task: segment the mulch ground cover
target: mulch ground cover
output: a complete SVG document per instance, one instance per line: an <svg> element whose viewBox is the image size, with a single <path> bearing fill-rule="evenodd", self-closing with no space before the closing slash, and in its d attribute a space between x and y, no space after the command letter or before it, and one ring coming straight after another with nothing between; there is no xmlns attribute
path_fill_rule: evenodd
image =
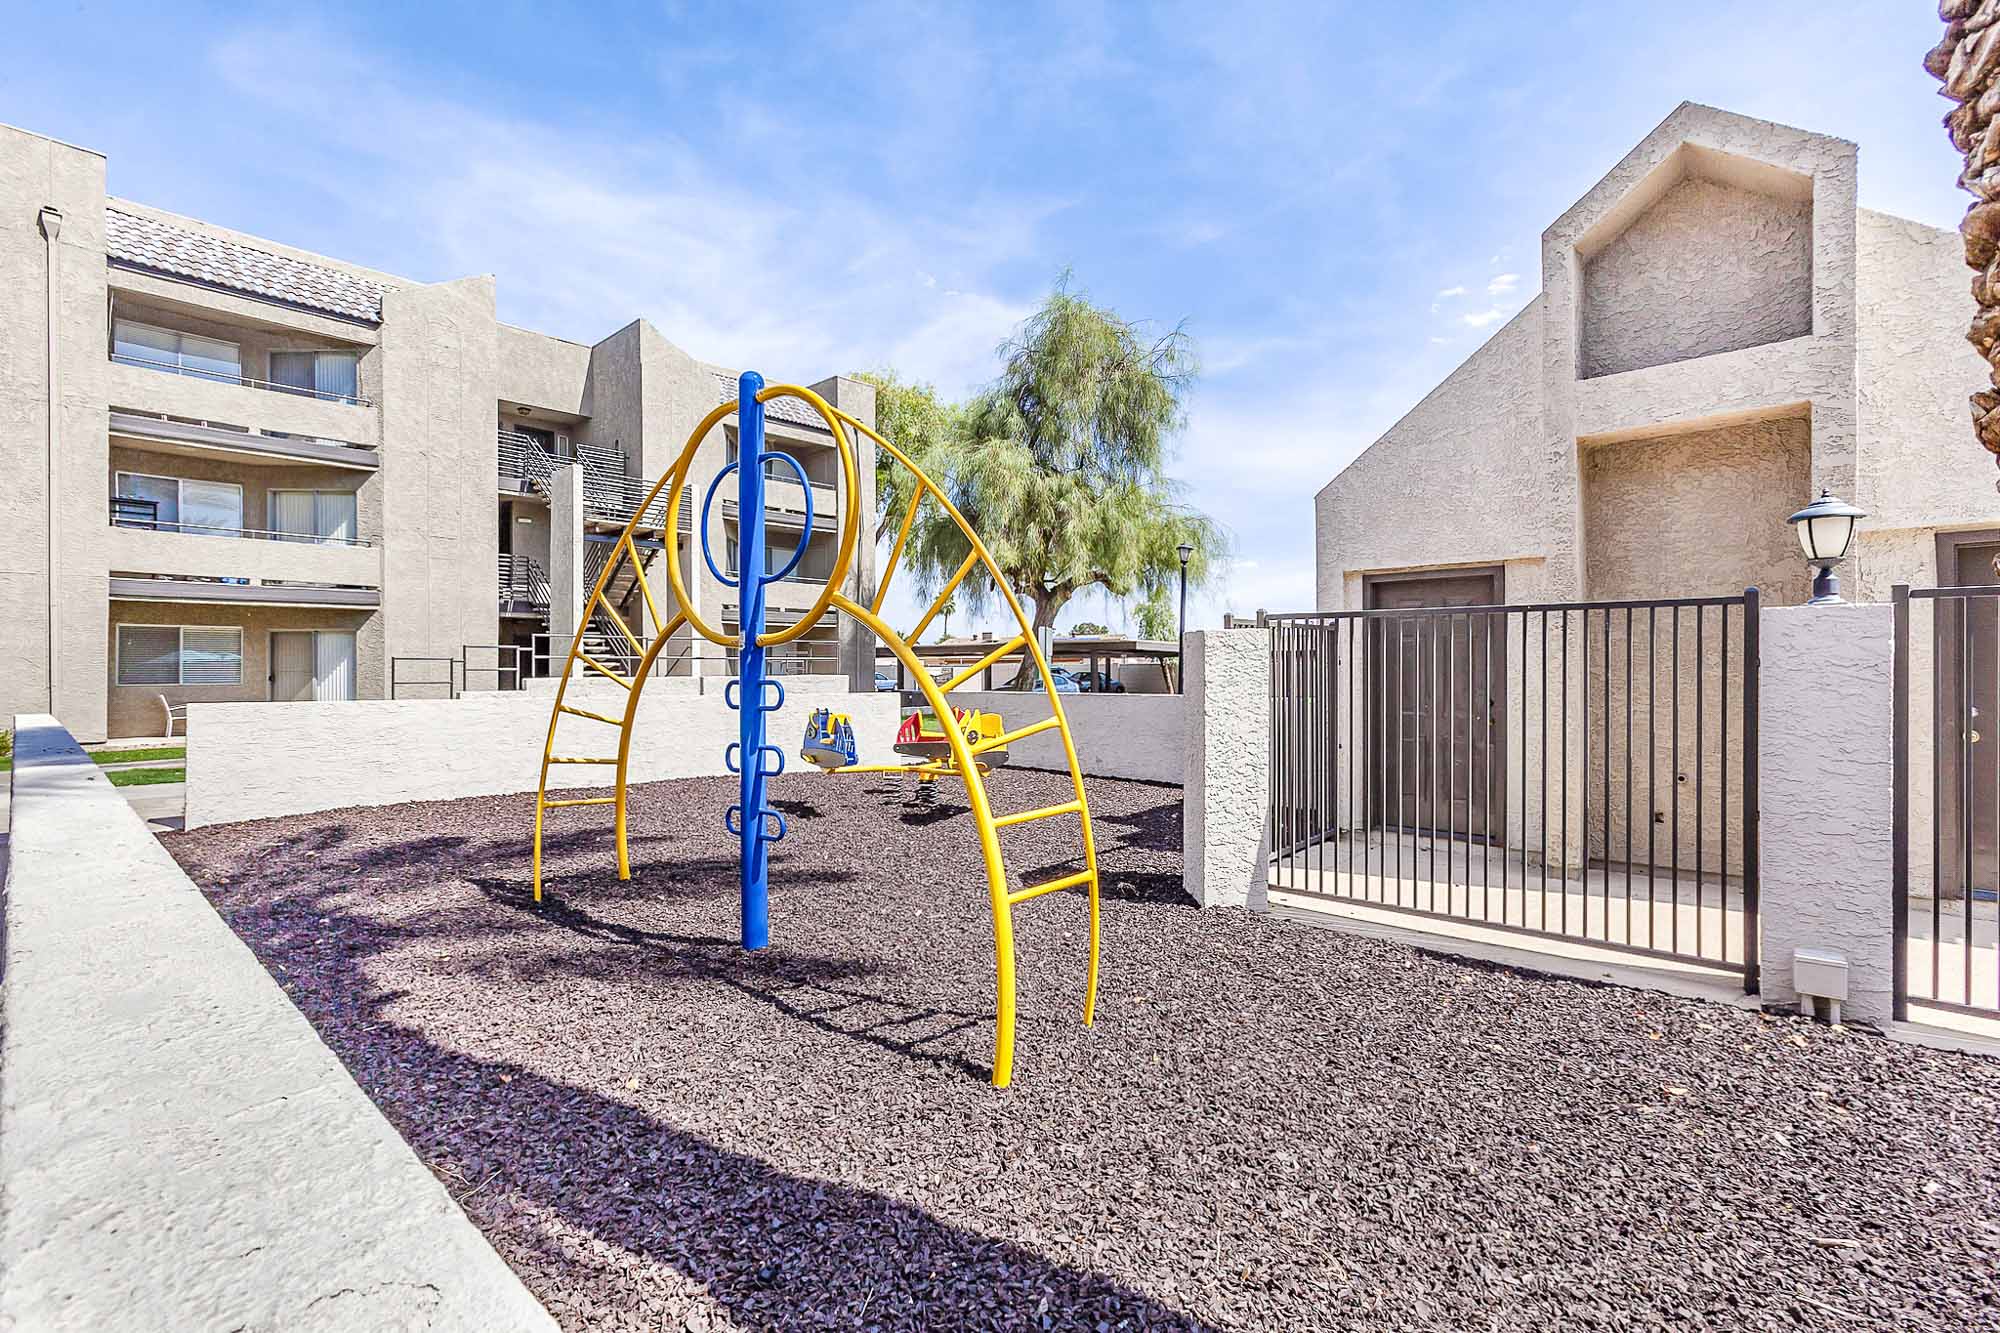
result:
<svg viewBox="0 0 2000 1333"><path fill-rule="evenodd" d="M551 817L551 900L535 906L527 886L532 797L337 812L173 834L163 840L529 1287L568 1329L1081 1329L2000 1328L2000 1063L1680 998L1519 973L1243 912L1195 910L1180 894L1179 790L1105 780L1090 788L1105 874L1104 985L1096 1028L1080 1027L1086 906L1063 892L1018 909L1022 1016L1014 1087L987 1087L993 1012L990 926L970 822L953 804L920 809L889 782L796 775L772 784L791 831L773 856L773 948L751 956L737 948L734 846L720 825L734 782L689 779L634 791L631 882L616 880L605 808ZM1001 834L1029 881L1059 873L1076 835L1047 820ZM1003 770L990 784L1002 811L1067 799L1061 778Z"/></svg>

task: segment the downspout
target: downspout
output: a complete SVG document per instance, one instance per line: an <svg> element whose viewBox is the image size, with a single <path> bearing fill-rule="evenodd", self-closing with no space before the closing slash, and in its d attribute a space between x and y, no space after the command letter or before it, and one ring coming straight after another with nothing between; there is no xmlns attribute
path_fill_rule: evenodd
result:
<svg viewBox="0 0 2000 1333"><path fill-rule="evenodd" d="M61 386L58 323L58 240L64 215L56 207L44 205L39 214L39 225L46 242L46 295L47 419L46 501L48 592L48 710L51 715L58 715L60 671L59 618L59 562L60 556L58 462L60 438Z"/></svg>

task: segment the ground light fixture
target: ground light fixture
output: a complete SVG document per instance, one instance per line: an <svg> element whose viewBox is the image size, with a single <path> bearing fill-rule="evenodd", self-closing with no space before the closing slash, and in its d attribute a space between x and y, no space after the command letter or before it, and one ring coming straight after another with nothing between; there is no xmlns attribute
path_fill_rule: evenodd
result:
<svg viewBox="0 0 2000 1333"><path fill-rule="evenodd" d="M1809 605L1838 604L1842 602L1834 567L1847 557L1859 519L1866 517L1866 512L1822 489L1819 497L1806 507L1789 516L1807 561L1816 570Z"/></svg>
<svg viewBox="0 0 2000 1333"><path fill-rule="evenodd" d="M1185 667L1185 633L1187 586L1187 568L1194 550L1192 545L1184 542L1177 546L1180 567L1179 582L1179 613L1177 623L1178 636L1177 693L1184 693Z"/></svg>

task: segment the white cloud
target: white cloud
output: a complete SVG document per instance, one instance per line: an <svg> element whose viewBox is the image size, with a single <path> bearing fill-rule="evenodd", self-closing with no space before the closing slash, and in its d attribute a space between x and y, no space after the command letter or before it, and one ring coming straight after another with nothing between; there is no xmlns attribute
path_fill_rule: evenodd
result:
<svg viewBox="0 0 2000 1333"><path fill-rule="evenodd" d="M1514 273L1505 273L1495 276L1488 284L1486 290L1490 296L1500 296L1513 292L1517 287L1519 280L1519 275Z"/></svg>
<svg viewBox="0 0 2000 1333"><path fill-rule="evenodd" d="M1494 323L1503 318L1503 312L1496 308L1490 308L1481 312L1469 313L1461 317L1465 325L1475 328L1482 328Z"/></svg>
<svg viewBox="0 0 2000 1333"><path fill-rule="evenodd" d="M323 33L249 31L223 40L211 53L214 70L231 89L318 132L284 168L305 196L332 201L328 214L368 245L333 252L426 281L492 272L503 319L584 342L600 339L640 315L697 358L804 378L886 364L956 395L988 381L998 368L994 351L1038 294L1003 291L992 276L1001 265L1038 255L1040 225L1064 200L971 196L932 217L883 210L864 190L771 160L759 176L746 181L723 146L696 147L667 132L645 137L562 127L452 99L375 53L342 47ZM955 275L958 296L937 290L937 272Z"/></svg>
<svg viewBox="0 0 2000 1333"><path fill-rule="evenodd" d="M1439 300L1461 297L1467 294L1467 288L1463 285L1455 285L1441 290L1436 294Z"/></svg>

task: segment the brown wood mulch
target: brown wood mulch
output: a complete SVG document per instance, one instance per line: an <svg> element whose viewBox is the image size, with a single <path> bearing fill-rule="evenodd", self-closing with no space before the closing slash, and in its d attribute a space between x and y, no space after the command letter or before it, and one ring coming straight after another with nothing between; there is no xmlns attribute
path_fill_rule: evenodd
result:
<svg viewBox="0 0 2000 1333"><path fill-rule="evenodd" d="M1072 1329L1967 1328L2000 1326L2000 1063L1685 999L1524 974L1241 912L1198 912L1180 894L1178 789L1102 780L1090 788L1105 870L1104 989L1096 1028L1080 1027L1085 904L1063 892L1019 909L1022 1020L1014 1087L987 1087L993 1012L990 926L970 821L948 800L925 810L892 781L797 774L773 783L791 833L773 857L773 948L751 956L737 948L734 845L720 826L732 783L689 779L635 790L632 881L617 882L603 808L552 817L553 898L537 908L528 897L528 797L353 810L168 835L165 843L532 1290L568 1329ZM1004 830L1007 848L1031 880L1058 873L1075 846L1074 821ZM1064 799L1060 778L1005 770L991 784L1003 811Z"/></svg>

